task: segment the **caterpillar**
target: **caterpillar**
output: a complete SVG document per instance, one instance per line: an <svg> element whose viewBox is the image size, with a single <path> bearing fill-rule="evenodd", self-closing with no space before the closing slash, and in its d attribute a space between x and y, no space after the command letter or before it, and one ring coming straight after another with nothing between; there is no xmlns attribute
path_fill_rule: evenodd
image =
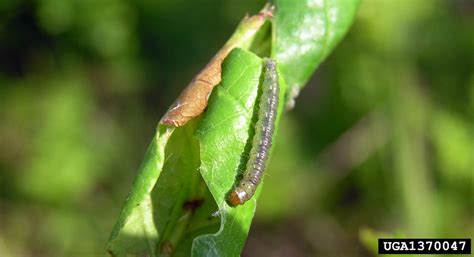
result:
<svg viewBox="0 0 474 257"><path fill-rule="evenodd" d="M251 199L254 194L257 187L260 183L267 164L272 143L272 139L275 129L275 124L277 113L279 97L279 87L278 74L276 68L276 61L266 57L263 61L264 76L262 86L262 92L258 107L257 121L255 127L255 134L252 140L252 146L246 168L242 175L242 178L234 189L230 193L228 199L229 204L233 206L240 205Z"/></svg>

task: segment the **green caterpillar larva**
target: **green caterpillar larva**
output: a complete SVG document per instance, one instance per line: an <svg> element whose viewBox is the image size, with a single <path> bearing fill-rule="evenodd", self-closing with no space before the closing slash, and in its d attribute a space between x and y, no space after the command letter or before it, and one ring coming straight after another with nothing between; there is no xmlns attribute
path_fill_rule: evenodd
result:
<svg viewBox="0 0 474 257"><path fill-rule="evenodd" d="M278 74L276 68L276 63L273 59L264 58L264 79L262 85L262 92L258 108L258 120L255 127L255 134L252 142L252 146L247 164L241 180L228 197L229 204L233 206L243 204L253 196L257 187L260 183L266 167L272 143L272 139L275 128L275 124L279 98L279 91Z"/></svg>

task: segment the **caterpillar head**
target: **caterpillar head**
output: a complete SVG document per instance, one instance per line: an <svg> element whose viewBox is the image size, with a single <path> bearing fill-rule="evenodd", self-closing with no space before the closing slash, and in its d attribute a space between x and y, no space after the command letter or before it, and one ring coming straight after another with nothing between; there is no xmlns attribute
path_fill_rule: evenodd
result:
<svg viewBox="0 0 474 257"><path fill-rule="evenodd" d="M234 206L241 205L248 200L248 193L244 190L240 188L236 188L235 190L231 192L228 198L228 201L231 206Z"/></svg>

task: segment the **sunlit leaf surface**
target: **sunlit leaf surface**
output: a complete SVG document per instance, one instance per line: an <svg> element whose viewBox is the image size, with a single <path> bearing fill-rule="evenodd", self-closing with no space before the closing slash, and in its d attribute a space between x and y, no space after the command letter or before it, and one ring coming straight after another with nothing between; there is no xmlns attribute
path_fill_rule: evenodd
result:
<svg viewBox="0 0 474 257"><path fill-rule="evenodd" d="M302 88L316 68L339 42L350 26L352 22L360 0L275 0L276 9L274 25L274 31L272 56L280 62L281 66L282 72L288 84L289 88Z"/></svg>

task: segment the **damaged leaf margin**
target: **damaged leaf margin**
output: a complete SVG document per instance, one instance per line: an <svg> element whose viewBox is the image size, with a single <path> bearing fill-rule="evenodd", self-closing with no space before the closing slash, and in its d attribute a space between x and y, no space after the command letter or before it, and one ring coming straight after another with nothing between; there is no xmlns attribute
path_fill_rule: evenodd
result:
<svg viewBox="0 0 474 257"><path fill-rule="evenodd" d="M184 125L190 120L198 116L204 111L207 106L209 97L214 87L220 83L221 79L221 64L231 50L237 47L246 49L250 46L255 36L268 18L272 17L272 7L267 4L259 14L249 17L245 17L236 29L236 31L226 43L211 60L193 79L183 91L164 116L160 122L162 124L178 127Z"/></svg>

